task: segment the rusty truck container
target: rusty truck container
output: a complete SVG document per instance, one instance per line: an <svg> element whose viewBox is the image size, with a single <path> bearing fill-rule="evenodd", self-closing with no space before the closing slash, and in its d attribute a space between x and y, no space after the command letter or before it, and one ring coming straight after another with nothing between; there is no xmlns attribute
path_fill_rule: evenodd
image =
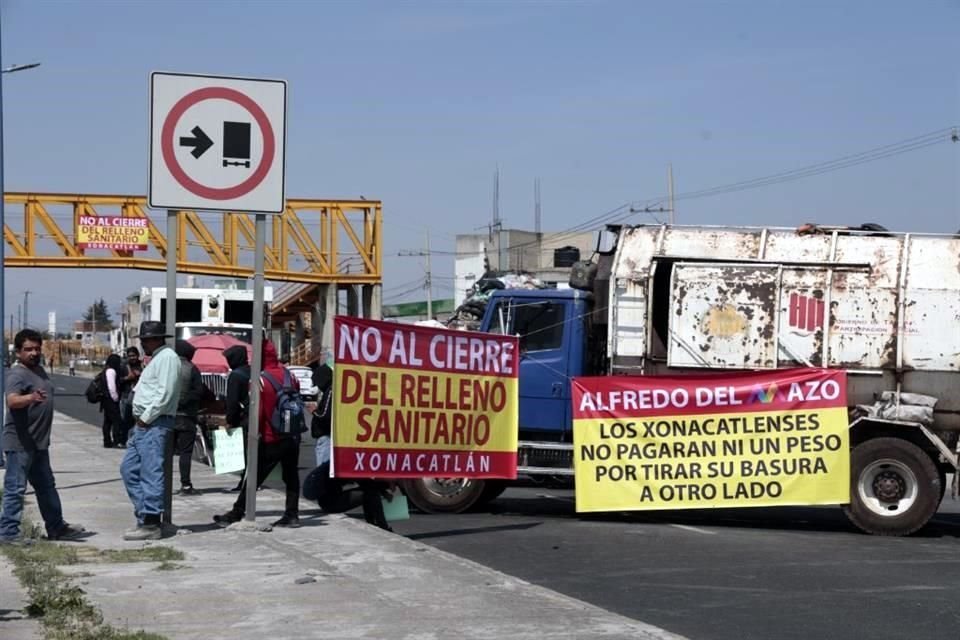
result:
<svg viewBox="0 0 960 640"><path fill-rule="evenodd" d="M810 366L844 369L847 373L851 405L871 405L883 397L899 399L909 393L935 397L933 419L927 423L858 416L851 406L852 453L854 505L863 513L851 517L857 525L875 533L906 533L927 521L939 504L946 473L957 469L957 437L960 430L960 263L960 237L828 229L637 226L620 228L606 274L601 258L597 297L607 303L594 314L606 327L606 351L610 374L655 374L688 370L765 369ZM937 477L927 478L929 472L881 447L893 463L870 466L876 459L857 466L858 448L879 437L885 445L904 443L925 452ZM908 512L922 507L925 513L913 519Z"/></svg>

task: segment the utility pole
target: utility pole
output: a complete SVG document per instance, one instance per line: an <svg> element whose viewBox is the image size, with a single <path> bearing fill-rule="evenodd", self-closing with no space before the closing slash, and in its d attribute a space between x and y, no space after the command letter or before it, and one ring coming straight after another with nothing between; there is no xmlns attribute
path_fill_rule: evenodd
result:
<svg viewBox="0 0 960 640"><path fill-rule="evenodd" d="M22 330L24 328L23 323L22 309L22 305L18 303L17 320L17 324L18 330Z"/></svg>
<svg viewBox="0 0 960 640"><path fill-rule="evenodd" d="M431 251L430 246L430 235L429 230L426 233L426 281L425 281L427 296L427 312L428 320L433 320L432 289Z"/></svg>
<svg viewBox="0 0 960 640"><path fill-rule="evenodd" d="M674 185L674 183L672 167L672 162L668 166L668 178L669 200L669 222L671 226L675 223Z"/></svg>
<svg viewBox="0 0 960 640"><path fill-rule="evenodd" d="M23 295L24 295L23 311L24 319L24 328L29 327L29 295L33 292L26 290Z"/></svg>
<svg viewBox="0 0 960 640"><path fill-rule="evenodd" d="M536 178L534 182L534 200L535 230L537 241L536 249L537 249L536 267L538 270L543 267L542 252L543 254L541 204L540 189L540 179Z"/></svg>
<svg viewBox="0 0 960 640"><path fill-rule="evenodd" d="M497 266L498 271L503 272L502 247L502 225L500 212L499 167L495 169L494 180L493 207L493 221L490 234L492 239L493 230L496 229L497 235L497 253L498 257Z"/></svg>

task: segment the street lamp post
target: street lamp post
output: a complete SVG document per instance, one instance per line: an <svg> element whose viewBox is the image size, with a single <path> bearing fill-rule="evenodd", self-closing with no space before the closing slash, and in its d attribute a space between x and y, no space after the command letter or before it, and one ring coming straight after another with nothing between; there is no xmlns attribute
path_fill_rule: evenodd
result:
<svg viewBox="0 0 960 640"><path fill-rule="evenodd" d="M0 236L4 234L5 228L4 167L5 156L3 148L3 126L2 113L3 109L2 94L2 76L6 74L38 67L41 63L31 63L27 64L12 65L4 69L0 63ZM6 289L5 282L5 237L0 237L0 324L4 316L4 305ZM3 405L5 410L5 375L0 375L0 398L4 398ZM4 343L2 358L6 361L8 351ZM0 25L0 45L2 45L2 25ZM5 333L0 329L0 336Z"/></svg>

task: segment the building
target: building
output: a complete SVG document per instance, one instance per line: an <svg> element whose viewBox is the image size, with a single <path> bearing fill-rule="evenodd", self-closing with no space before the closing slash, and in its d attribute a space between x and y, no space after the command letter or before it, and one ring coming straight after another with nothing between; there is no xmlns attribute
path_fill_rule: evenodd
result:
<svg viewBox="0 0 960 640"><path fill-rule="evenodd" d="M504 229L490 233L457 235L456 240L455 281L454 303L456 307L462 304L473 286L487 271L516 272L530 273L549 286L561 288L567 287L570 265L577 260L590 258L596 246L597 232L561 233L537 233L524 230Z"/></svg>
<svg viewBox="0 0 960 640"><path fill-rule="evenodd" d="M72 339L80 342L81 347L85 349L92 349L106 347L110 347L112 339L112 330L107 330L102 327L97 327L96 322L80 320L74 322Z"/></svg>
<svg viewBox="0 0 960 640"><path fill-rule="evenodd" d="M443 322L449 318L455 309L453 299L446 298L432 300L432 317L427 314L427 301L418 301L401 303L382 306L383 319L406 323L411 323L429 319L433 319Z"/></svg>

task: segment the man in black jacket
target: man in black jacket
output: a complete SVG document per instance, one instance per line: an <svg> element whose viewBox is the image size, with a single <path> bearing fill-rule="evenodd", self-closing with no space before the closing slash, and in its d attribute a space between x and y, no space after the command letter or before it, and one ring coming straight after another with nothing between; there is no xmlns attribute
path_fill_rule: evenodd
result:
<svg viewBox="0 0 960 640"><path fill-rule="evenodd" d="M185 340L176 340L175 350L180 359L179 388L180 392L174 430L174 450L179 459L179 465L181 488L178 495L191 496L201 494L192 485L190 472L197 427L197 420L201 402L205 394L205 389L200 372L191 362L196 350L195 347Z"/></svg>
<svg viewBox="0 0 960 640"><path fill-rule="evenodd" d="M247 451L249 388L251 371L248 361L247 348L242 345L234 345L224 350L223 354L231 370L227 380L227 393L225 401L225 417L229 428L243 428L243 433L244 456L246 460ZM239 481L233 491L240 491L245 475L245 469Z"/></svg>

